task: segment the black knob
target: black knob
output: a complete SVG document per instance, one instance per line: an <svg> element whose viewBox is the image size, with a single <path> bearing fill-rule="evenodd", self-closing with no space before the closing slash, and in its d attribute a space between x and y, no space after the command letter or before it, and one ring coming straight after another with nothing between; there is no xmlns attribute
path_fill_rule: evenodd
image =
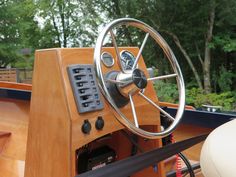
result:
<svg viewBox="0 0 236 177"><path fill-rule="evenodd" d="M91 130L91 124L88 120L84 120L84 122L81 129L84 134L88 134Z"/></svg>
<svg viewBox="0 0 236 177"><path fill-rule="evenodd" d="M102 117L100 116L99 116L96 121L95 126L97 130L102 130L104 126L104 121Z"/></svg>

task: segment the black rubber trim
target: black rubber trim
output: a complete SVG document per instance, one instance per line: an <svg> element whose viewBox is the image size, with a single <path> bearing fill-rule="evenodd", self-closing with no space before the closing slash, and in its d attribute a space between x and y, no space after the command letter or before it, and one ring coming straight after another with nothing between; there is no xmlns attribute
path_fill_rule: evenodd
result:
<svg viewBox="0 0 236 177"><path fill-rule="evenodd" d="M31 91L16 90L10 89L0 88L0 98L7 98L21 100L26 100L26 101L31 99Z"/></svg>
<svg viewBox="0 0 236 177"><path fill-rule="evenodd" d="M236 118L236 115L231 113L226 113L222 112L222 113L215 112L211 112L195 110L185 110L184 113L181 123L185 124L189 124L191 125L204 127L211 128L216 128L221 125L227 122ZM166 113L167 111L170 115L175 116L177 110L173 108L166 108Z"/></svg>

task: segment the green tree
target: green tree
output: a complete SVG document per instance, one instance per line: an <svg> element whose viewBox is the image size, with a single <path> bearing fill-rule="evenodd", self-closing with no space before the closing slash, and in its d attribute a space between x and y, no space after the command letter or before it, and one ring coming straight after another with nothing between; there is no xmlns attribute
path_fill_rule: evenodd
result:
<svg viewBox="0 0 236 177"><path fill-rule="evenodd" d="M18 43L19 39L17 36L17 24L16 26L17 20L13 13L13 2L9 1L4 1L0 3L0 27L1 25L0 32L0 67L4 67L8 65L10 63L14 61L18 58L16 51L18 48L18 46L16 44Z"/></svg>
<svg viewBox="0 0 236 177"><path fill-rule="evenodd" d="M62 47L75 46L88 46L94 43L97 32L98 26L101 22L101 18L97 13L94 6L95 2L94 0L80 1L73 1L67 0L69 1L59 0L53 0L51 1L44 0L40 1L36 1L36 5L40 8L38 8L37 16L44 19L43 28L47 28L47 31L43 30L46 37L49 32L50 35L55 37L55 42L56 46ZM89 7L93 6L93 8Z"/></svg>
<svg viewBox="0 0 236 177"><path fill-rule="evenodd" d="M220 65L217 61L227 52L231 51L231 52L235 51L235 31L236 1L232 0L224 1L226 0L210 0L192 1L188 0L184 1L160 0L145 0L147 1L135 0L128 1L120 0L108 0L103 3L99 6L107 13L107 17L114 19L120 17L132 17L144 21L152 26L160 32L172 47L177 55L182 66L186 64L190 66L191 70L184 68L183 70L185 74L194 76L199 88L204 88L205 92L207 93L211 92L212 73L219 70ZM185 79L189 82L193 79L190 77ZM148 53L151 57L152 52ZM219 72L216 73L219 77Z"/></svg>
<svg viewBox="0 0 236 177"><path fill-rule="evenodd" d="M15 62L24 58L21 52L21 49L28 48L33 49L38 47L38 42L40 33L37 22L34 18L35 12L35 7L31 0L27 0L21 1L17 0L13 1L4 1L0 3L0 22L1 26L0 31L0 66L5 67L9 64L14 65Z"/></svg>

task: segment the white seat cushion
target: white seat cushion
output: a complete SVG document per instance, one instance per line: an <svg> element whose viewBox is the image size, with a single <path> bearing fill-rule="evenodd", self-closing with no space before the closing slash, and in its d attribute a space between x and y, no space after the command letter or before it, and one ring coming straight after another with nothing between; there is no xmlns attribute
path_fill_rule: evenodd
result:
<svg viewBox="0 0 236 177"><path fill-rule="evenodd" d="M202 170L202 174L203 173L205 177L236 177L236 120L235 120L228 122L217 128L212 132L210 134L207 138L203 145L200 158L200 162Z"/></svg>

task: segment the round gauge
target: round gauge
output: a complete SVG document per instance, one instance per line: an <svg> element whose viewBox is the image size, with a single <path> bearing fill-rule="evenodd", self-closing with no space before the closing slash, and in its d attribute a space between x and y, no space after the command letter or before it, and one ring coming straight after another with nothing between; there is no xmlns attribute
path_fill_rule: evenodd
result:
<svg viewBox="0 0 236 177"><path fill-rule="evenodd" d="M120 53L121 63L123 70L127 71L128 70L132 70L133 64L134 66L135 59L134 55L130 52L125 50L126 51L123 51Z"/></svg>
<svg viewBox="0 0 236 177"><path fill-rule="evenodd" d="M101 57L103 64L107 67L112 67L114 64L114 59L110 53L106 52L104 52L103 54L102 52L102 57Z"/></svg>

